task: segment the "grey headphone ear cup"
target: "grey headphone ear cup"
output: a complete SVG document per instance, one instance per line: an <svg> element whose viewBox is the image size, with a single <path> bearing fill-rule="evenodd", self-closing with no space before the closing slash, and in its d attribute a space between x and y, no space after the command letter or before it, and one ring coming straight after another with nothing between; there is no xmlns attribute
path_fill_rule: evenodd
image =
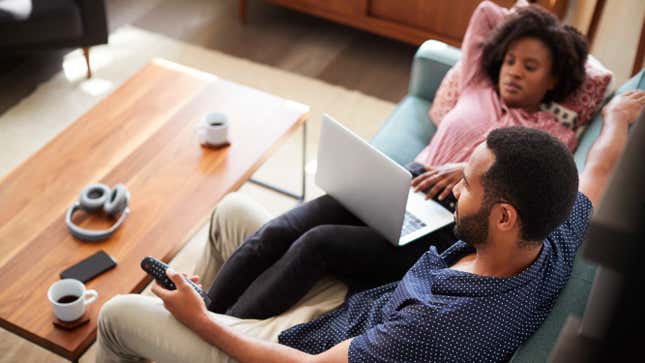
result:
<svg viewBox="0 0 645 363"><path fill-rule="evenodd" d="M123 212L126 208L128 204L129 198L129 193L126 187L122 184L118 184L108 193L108 197L104 204L104 210L108 216L113 217Z"/></svg>
<svg viewBox="0 0 645 363"><path fill-rule="evenodd" d="M87 185L81 192L79 198L79 204L80 208L89 213L93 213L99 211L104 205L108 199L110 190L106 185L98 183Z"/></svg>
<svg viewBox="0 0 645 363"><path fill-rule="evenodd" d="M124 184L118 184L111 190L106 186L102 184L91 184L84 188L79 199L67 212L65 220L69 231L73 236L80 240L92 242L106 240L121 226L129 213L128 204L130 195ZM95 212L101 209L101 206L108 215L113 216L120 214L119 218L110 228L102 230L91 230L82 228L76 225L72 220L73 215L77 210L82 209L88 212Z"/></svg>

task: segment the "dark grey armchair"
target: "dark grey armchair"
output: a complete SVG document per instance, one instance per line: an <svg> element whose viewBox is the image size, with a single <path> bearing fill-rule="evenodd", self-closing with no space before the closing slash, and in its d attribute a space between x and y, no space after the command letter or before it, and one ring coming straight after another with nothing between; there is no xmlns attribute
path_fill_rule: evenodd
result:
<svg viewBox="0 0 645 363"><path fill-rule="evenodd" d="M0 10L0 55L11 54L56 48L79 47L83 48L87 66L87 77L91 78L91 71L89 59L89 46L107 43L108 35L107 21L104 0L31 0L31 11L26 18L22 19L8 11Z"/></svg>

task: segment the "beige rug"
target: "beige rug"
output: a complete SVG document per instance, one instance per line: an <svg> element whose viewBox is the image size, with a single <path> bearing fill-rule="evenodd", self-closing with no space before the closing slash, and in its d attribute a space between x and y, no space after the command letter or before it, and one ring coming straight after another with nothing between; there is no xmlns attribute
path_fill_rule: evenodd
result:
<svg viewBox="0 0 645 363"><path fill-rule="evenodd" d="M313 185L313 176L322 113L329 113L360 135L369 139L379 128L395 106L391 103L329 84L184 43L128 26L111 34L108 45L91 48L91 58L94 77L90 80L84 80L85 69L84 60L80 51L72 52L64 58L64 70L42 85L32 94L0 117L0 177L5 175L122 83L154 57L159 57L212 73L224 78L312 106L308 123L307 146L307 200L319 195L321 191ZM300 178L301 133L296 133L254 176L296 192L300 190ZM0 328L0 362L64 362L65 360ZM247 183L241 190L257 199L271 211L277 214L295 205L294 201ZM170 264L180 271L192 271L193 264L206 238L205 225ZM81 362L94 362L94 354L92 349L82 356Z"/></svg>

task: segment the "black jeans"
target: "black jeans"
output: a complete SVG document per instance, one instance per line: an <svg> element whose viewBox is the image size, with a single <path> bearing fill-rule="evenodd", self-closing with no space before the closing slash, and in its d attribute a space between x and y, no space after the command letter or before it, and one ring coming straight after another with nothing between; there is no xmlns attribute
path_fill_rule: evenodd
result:
<svg viewBox="0 0 645 363"><path fill-rule="evenodd" d="M208 293L212 301L207 309L217 313L224 313L241 318L267 318L284 312L302 298L317 281L326 274L332 274L348 283L353 290L373 287L401 279L406 272L431 245L437 245L441 250L455 241L451 228L445 228L402 247L395 247L375 231L367 226L330 196L325 195L295 208L265 224L242 244L222 267Z"/></svg>

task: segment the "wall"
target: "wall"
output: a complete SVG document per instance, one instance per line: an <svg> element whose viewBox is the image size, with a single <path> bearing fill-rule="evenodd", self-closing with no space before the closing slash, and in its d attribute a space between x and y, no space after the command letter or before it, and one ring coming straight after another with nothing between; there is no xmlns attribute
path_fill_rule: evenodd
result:
<svg viewBox="0 0 645 363"><path fill-rule="evenodd" d="M607 0L597 31L594 43L591 49L591 53L610 69L614 72L616 86L620 85L625 81L630 78L645 13L645 0ZM569 10L565 18L565 22L579 29L582 33L586 34L596 2L595 0L569 0Z"/></svg>

